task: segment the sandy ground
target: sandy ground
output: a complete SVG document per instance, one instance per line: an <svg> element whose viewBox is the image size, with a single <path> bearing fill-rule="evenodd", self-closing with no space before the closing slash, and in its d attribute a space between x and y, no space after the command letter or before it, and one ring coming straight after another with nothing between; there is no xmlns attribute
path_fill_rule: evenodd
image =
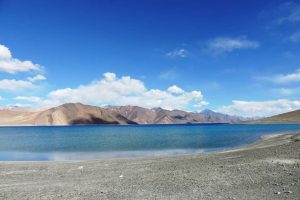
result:
<svg viewBox="0 0 300 200"><path fill-rule="evenodd" d="M114 160L82 161L60 161L38 162L0 162L0 199L28 199L32 200L39 199L213 199L260 199L300 199L300 134L295 135L284 135L273 137L269 137L255 144L248 147L223 153L203 154L167 157L122 159Z"/></svg>

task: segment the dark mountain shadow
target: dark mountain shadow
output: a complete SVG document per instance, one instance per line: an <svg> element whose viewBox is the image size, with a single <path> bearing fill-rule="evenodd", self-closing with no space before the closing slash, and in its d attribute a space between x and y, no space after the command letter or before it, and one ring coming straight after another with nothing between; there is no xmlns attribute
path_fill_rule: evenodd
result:
<svg viewBox="0 0 300 200"><path fill-rule="evenodd" d="M74 119L70 121L70 125L88 125L105 124L120 124L119 122L115 121L108 121L101 118L90 115L90 117L88 118L80 118ZM118 115L117 118L120 119L127 120L126 122L129 124L138 124L132 121L128 120L122 116L120 115Z"/></svg>
<svg viewBox="0 0 300 200"><path fill-rule="evenodd" d="M70 125L78 125L95 124L120 124L116 121L111 121L103 120L102 118L96 117L92 115L89 116L91 117L85 118L80 118L74 119L70 121Z"/></svg>

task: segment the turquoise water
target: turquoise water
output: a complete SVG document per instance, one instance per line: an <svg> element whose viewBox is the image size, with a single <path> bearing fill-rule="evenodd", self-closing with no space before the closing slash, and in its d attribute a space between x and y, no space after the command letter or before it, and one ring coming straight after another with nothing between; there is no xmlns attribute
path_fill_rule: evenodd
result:
<svg viewBox="0 0 300 200"><path fill-rule="evenodd" d="M117 126L113 125L101 126L77 126L55 127L0 127L0 160L69 160L100 159L126 157L167 155L182 154L198 152L207 152L224 150L255 142L262 136L275 133L300 132L300 125L237 125L215 124L213 125L147 125Z"/></svg>

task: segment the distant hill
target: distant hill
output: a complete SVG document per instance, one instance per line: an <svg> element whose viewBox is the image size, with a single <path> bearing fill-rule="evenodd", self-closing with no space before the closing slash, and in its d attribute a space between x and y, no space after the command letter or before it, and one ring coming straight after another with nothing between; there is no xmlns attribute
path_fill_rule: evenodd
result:
<svg viewBox="0 0 300 200"><path fill-rule="evenodd" d="M211 110L207 109L206 109L199 113L205 116L207 121L213 122L228 123L237 123L243 121L249 120L249 121L253 119L251 118L247 118L239 116L234 116L221 113L215 112Z"/></svg>
<svg viewBox="0 0 300 200"><path fill-rule="evenodd" d="M300 110L295 110L297 111L293 111L277 115L270 117L265 118L258 120L244 122L244 123L249 124L300 124Z"/></svg>
<svg viewBox="0 0 300 200"><path fill-rule="evenodd" d="M41 111L24 111L12 110L8 109L0 110L0 125L63 125L68 125L91 124L136 124L136 123L113 111L108 109L96 107L94 106L84 105L80 103L68 103L60 106L45 110Z"/></svg>

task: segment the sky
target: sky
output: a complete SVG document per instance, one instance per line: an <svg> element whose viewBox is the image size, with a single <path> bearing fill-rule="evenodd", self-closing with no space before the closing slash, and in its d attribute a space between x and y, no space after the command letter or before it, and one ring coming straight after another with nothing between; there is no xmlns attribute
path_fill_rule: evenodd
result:
<svg viewBox="0 0 300 200"><path fill-rule="evenodd" d="M213 0L209 1L193 0L71 0L62 1L58 0L0 0L0 107L5 108L15 106L38 108L55 106L69 102L80 102L96 106L117 105L135 105L149 108L160 107L171 110L178 109L197 112L207 108L228 114L250 117L257 116L269 116L300 108L300 1L263 0L243 1Z"/></svg>

